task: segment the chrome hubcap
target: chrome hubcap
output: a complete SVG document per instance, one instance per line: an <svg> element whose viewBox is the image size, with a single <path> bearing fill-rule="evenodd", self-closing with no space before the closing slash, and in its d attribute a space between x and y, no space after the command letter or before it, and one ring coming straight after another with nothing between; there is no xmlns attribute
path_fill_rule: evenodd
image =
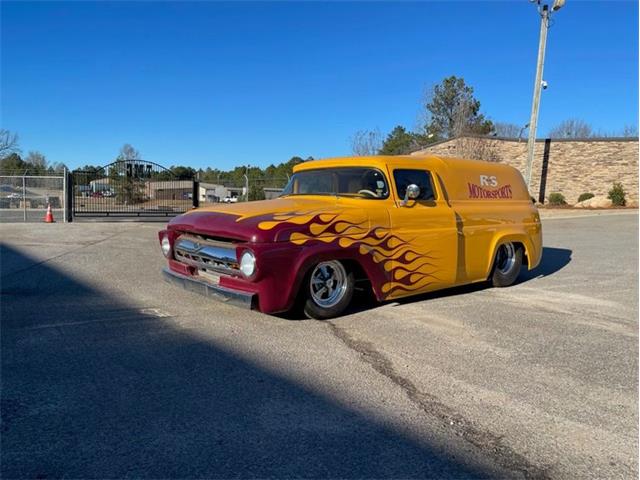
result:
<svg viewBox="0 0 640 480"><path fill-rule="evenodd" d="M310 280L310 293L314 302L321 307L328 308L335 306L343 297L346 291L347 285L347 274L342 264L337 261L320 262L312 272Z"/></svg>
<svg viewBox="0 0 640 480"><path fill-rule="evenodd" d="M504 274L508 274L514 266L516 258L515 257L515 248L512 243L507 243L500 246L497 253L496 264L497 270Z"/></svg>

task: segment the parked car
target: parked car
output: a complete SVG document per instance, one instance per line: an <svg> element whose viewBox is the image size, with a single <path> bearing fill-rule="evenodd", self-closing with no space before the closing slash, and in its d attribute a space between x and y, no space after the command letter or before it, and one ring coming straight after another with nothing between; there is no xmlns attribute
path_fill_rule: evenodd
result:
<svg viewBox="0 0 640 480"><path fill-rule="evenodd" d="M115 192L114 192L111 190L106 190L102 192L102 193L104 197L112 197L116 196Z"/></svg>
<svg viewBox="0 0 640 480"><path fill-rule="evenodd" d="M300 299L308 316L321 319L339 316L350 303L357 283L370 289L380 302L450 287L489 280L496 287L509 286L516 280L523 264L530 269L538 265L542 252L542 231L539 215L520 173L515 169L503 164L435 157L387 157L381 156L322 160L299 164L280 198L270 200L204 207L176 217L158 234L162 250L168 261L165 278L188 289L268 313L287 311Z"/></svg>
<svg viewBox="0 0 640 480"><path fill-rule="evenodd" d="M91 193L91 197L96 198L102 198L103 196L103 192L99 191L96 191Z"/></svg>
<svg viewBox="0 0 640 480"><path fill-rule="evenodd" d="M226 196L223 200L224 203L236 203L238 202L238 198L233 196Z"/></svg>
<svg viewBox="0 0 640 480"><path fill-rule="evenodd" d="M13 199L21 199L22 197L22 195L18 193L9 193L6 198Z"/></svg>

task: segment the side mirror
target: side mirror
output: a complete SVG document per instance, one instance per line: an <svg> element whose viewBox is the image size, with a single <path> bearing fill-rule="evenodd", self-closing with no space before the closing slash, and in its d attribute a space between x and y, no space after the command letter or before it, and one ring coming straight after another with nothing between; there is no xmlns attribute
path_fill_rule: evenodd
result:
<svg viewBox="0 0 640 480"><path fill-rule="evenodd" d="M405 206L407 205L409 200L413 200L417 199L420 195L420 188L415 184L411 184L407 186L404 200L400 203L400 206Z"/></svg>

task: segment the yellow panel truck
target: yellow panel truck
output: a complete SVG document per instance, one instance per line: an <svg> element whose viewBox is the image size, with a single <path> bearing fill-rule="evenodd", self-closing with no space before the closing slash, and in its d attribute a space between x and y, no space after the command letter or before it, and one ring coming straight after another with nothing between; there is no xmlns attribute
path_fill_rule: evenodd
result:
<svg viewBox="0 0 640 480"><path fill-rule="evenodd" d="M280 197L270 200L211 206L194 210L173 219L159 235L162 250L169 263L163 272L168 281L215 298L268 313L287 311L300 301L306 314L312 318L325 319L340 315L350 303L357 283L366 285L380 302L465 284L488 281L495 287L509 286L516 280L522 267L532 269L541 261L542 233L539 215L520 173L514 168L498 163L430 156L375 156L341 158L309 161L295 167L293 175Z"/></svg>

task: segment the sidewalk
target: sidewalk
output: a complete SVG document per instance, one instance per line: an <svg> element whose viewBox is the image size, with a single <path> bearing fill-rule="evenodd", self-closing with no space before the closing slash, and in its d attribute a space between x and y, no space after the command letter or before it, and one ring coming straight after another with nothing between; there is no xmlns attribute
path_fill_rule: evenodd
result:
<svg viewBox="0 0 640 480"><path fill-rule="evenodd" d="M610 215L630 215L628 214L638 215L638 209L630 208L606 209L582 209L560 208L557 209L541 208L539 212L541 219L571 218Z"/></svg>

